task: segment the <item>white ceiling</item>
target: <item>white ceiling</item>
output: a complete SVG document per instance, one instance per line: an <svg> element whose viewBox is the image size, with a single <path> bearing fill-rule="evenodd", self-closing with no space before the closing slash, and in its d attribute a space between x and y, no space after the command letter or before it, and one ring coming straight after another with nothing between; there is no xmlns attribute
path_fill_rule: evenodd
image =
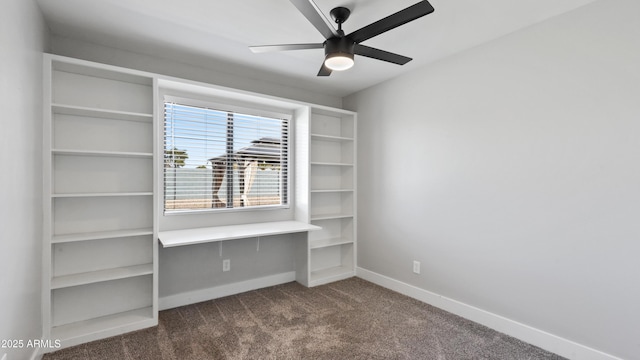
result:
<svg viewBox="0 0 640 360"><path fill-rule="evenodd" d="M368 40L362 44L412 57L413 61L401 66L357 56L355 67L345 72L335 72L329 77L316 77L324 56L322 49L256 54L249 51L248 45L323 42L323 37L288 0L240 0L236 1L196 0L37 0L53 35L75 39L161 57L194 65L208 67L225 72L307 89L340 97L350 94L419 67L594 1L588 0L430 0L436 12ZM342 26L347 34L415 3L418 0L314 0L329 19L329 11L335 6L346 6L352 10L351 18Z"/></svg>

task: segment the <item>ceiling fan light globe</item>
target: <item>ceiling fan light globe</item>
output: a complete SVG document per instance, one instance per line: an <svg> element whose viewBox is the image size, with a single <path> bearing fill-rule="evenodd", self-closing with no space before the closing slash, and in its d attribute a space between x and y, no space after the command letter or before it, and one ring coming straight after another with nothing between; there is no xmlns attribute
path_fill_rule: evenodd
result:
<svg viewBox="0 0 640 360"><path fill-rule="evenodd" d="M334 71L342 71L346 70L350 68L354 65L354 58L353 54L343 53L339 53L337 54L330 54L326 56L325 62L325 66Z"/></svg>

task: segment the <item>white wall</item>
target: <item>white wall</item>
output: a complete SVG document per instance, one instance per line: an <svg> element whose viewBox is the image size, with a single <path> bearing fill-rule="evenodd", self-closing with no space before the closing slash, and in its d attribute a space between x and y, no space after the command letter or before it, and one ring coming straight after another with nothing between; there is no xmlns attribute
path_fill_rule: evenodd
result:
<svg viewBox="0 0 640 360"><path fill-rule="evenodd" d="M33 1L10 0L3 2L0 16L0 106L3 110L0 119L0 161L4 170L0 174L0 340L16 339L25 341L23 349L0 349L0 358L6 351L9 359L28 359L35 349L26 348L27 339L40 339L42 334L41 315L41 290L42 202L42 53L47 47L47 31L38 8Z"/></svg>
<svg viewBox="0 0 640 360"><path fill-rule="evenodd" d="M359 227L358 266L366 269L624 359L640 359L640 103L640 3L633 0L603 0L502 38L344 99L345 107L359 112ZM422 261L422 275L412 274L412 260Z"/></svg>
<svg viewBox="0 0 640 360"><path fill-rule="evenodd" d="M220 297L295 280L295 256L296 242L302 242L306 239L292 235L280 235L257 238L238 239L229 241L167 248L160 251L159 287L160 305L161 310ZM230 260L231 268L230 272L222 272L222 262L225 258Z"/></svg>

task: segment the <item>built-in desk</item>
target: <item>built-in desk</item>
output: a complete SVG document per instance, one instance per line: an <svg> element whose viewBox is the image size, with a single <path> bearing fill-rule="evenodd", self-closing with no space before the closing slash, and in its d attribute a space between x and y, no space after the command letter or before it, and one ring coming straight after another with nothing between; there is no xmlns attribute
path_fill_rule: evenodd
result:
<svg viewBox="0 0 640 360"><path fill-rule="evenodd" d="M212 227L187 229L157 232L159 240L165 248L211 242L223 241L236 239L275 235L320 230L322 227L297 221L280 221L276 222L271 222L221 226Z"/></svg>

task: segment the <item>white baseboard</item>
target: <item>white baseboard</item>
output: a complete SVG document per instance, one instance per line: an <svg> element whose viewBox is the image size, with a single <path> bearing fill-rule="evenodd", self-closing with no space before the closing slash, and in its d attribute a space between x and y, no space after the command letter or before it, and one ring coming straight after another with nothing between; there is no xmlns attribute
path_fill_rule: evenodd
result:
<svg viewBox="0 0 640 360"><path fill-rule="evenodd" d="M399 281L371 271L357 267L356 276L381 286L408 296L498 331L569 359L578 360L623 360L617 357L532 327L504 317L440 295Z"/></svg>
<svg viewBox="0 0 640 360"><path fill-rule="evenodd" d="M38 360L42 359L43 355L44 355L44 351L41 349L35 349L30 358L30 360ZM5 360L4 358L3 360Z"/></svg>
<svg viewBox="0 0 640 360"><path fill-rule="evenodd" d="M295 281L295 271L283 273L268 276L219 286L211 288L204 289L172 295L159 298L159 310L164 310L205 301L237 294L262 288L286 283Z"/></svg>
<svg viewBox="0 0 640 360"><path fill-rule="evenodd" d="M40 360L43 356L43 352L41 348L35 348L29 358L29 360ZM8 354L6 353L2 353L1 357L0 355L0 360L9 360Z"/></svg>

